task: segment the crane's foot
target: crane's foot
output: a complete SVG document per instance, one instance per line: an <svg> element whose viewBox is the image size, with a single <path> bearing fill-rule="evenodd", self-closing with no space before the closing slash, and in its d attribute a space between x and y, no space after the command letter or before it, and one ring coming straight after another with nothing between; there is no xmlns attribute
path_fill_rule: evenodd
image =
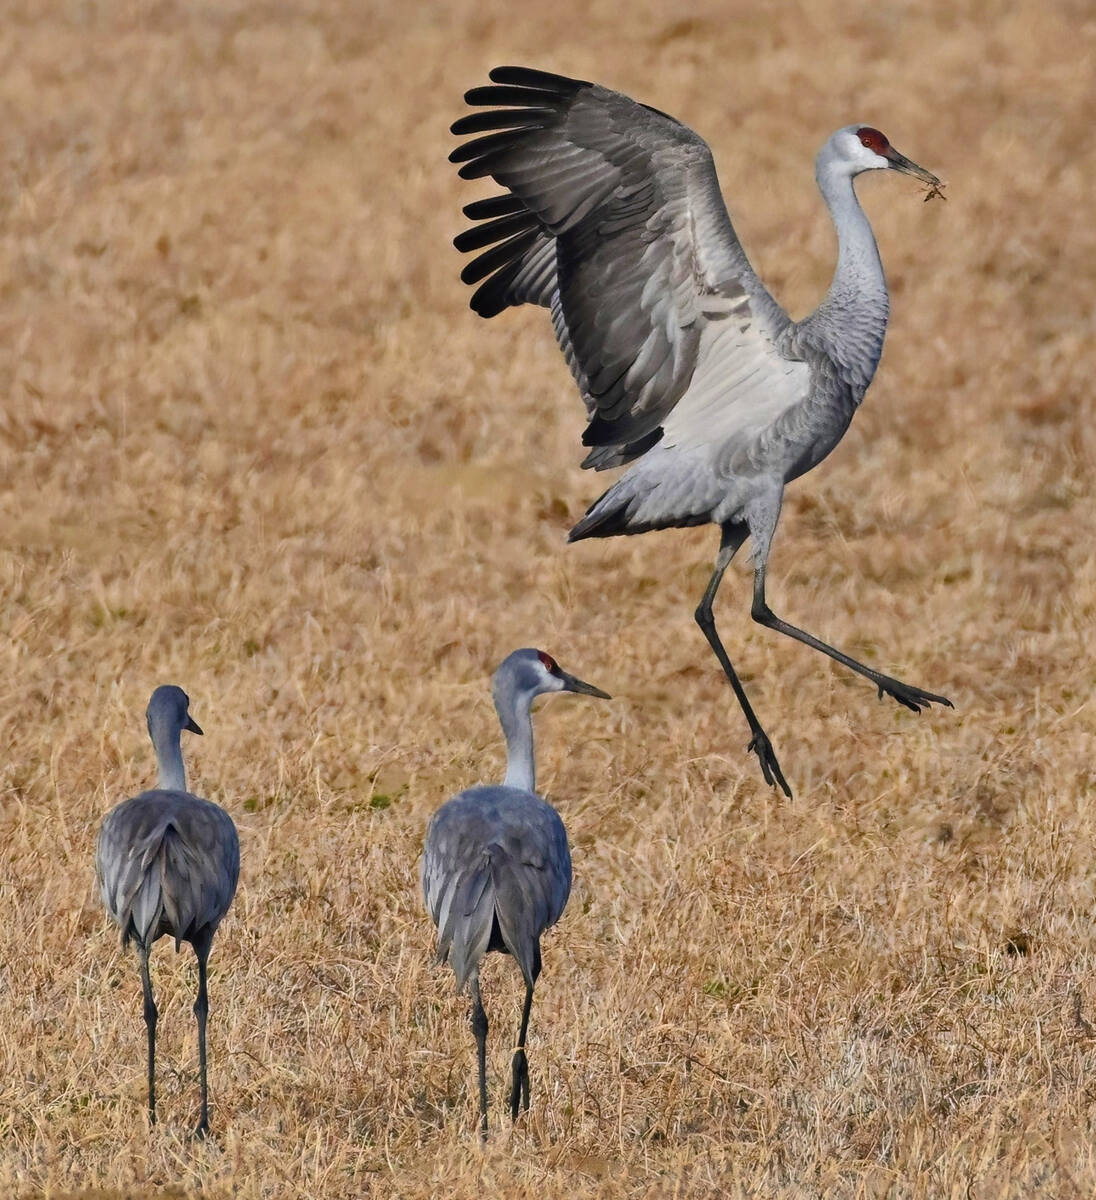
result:
<svg viewBox="0 0 1096 1200"><path fill-rule="evenodd" d="M528 1112L530 1101L530 1087L528 1066L526 1054L524 1049L520 1048L515 1051L512 1063L512 1087L510 1097L510 1106L512 1120L516 1121L519 1114L519 1106Z"/></svg>
<svg viewBox="0 0 1096 1200"><path fill-rule="evenodd" d="M199 1140L205 1140L209 1135L209 1126L207 1117L201 1119L194 1132L194 1137Z"/></svg>
<svg viewBox="0 0 1096 1200"><path fill-rule="evenodd" d="M788 799L792 799L792 793L783 775L767 734L758 726L754 731L753 735L747 747L747 751L757 754L765 781L770 786L774 787L779 786Z"/></svg>
<svg viewBox="0 0 1096 1200"><path fill-rule="evenodd" d="M885 693L913 712L918 712L934 703L949 707L954 707L951 701L945 697L922 690L889 676L872 674L871 678L878 688L878 697L881 701Z"/></svg>

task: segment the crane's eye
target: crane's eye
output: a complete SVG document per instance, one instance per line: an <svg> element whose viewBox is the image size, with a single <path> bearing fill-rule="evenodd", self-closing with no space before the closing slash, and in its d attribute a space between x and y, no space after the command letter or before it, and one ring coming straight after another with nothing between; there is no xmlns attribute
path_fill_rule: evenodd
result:
<svg viewBox="0 0 1096 1200"><path fill-rule="evenodd" d="M879 131L870 127L863 127L858 130L859 139L864 146L875 153L881 155L889 146L889 140Z"/></svg>
<svg viewBox="0 0 1096 1200"><path fill-rule="evenodd" d="M546 670L553 674L559 674L559 669L558 665L552 657L543 651L537 651L539 660Z"/></svg>

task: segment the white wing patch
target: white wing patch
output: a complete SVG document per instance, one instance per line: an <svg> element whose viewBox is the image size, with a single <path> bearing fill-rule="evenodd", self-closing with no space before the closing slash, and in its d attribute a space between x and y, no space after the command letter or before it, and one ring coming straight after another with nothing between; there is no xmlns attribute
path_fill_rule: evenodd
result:
<svg viewBox="0 0 1096 1200"><path fill-rule="evenodd" d="M784 359L756 325L743 326L730 310L725 320L708 321L701 332L697 367L687 391L664 422L662 445L687 450L719 450L718 470L724 474L735 474L739 454L749 448L766 428L808 396L810 368L806 362Z"/></svg>

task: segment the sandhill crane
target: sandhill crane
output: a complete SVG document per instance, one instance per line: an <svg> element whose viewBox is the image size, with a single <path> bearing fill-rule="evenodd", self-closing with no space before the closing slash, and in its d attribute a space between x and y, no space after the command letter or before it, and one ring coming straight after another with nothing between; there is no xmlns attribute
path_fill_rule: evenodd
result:
<svg viewBox="0 0 1096 1200"><path fill-rule="evenodd" d="M150 699L145 717L159 767L159 787L126 800L110 811L102 823L96 849L96 871L102 899L111 917L121 930L123 948L133 939L139 952L148 1046L148 1107L150 1123L155 1124L155 1033L158 1015L149 978L149 953L154 942L163 935L173 936L177 953L183 940L191 944L198 959L199 985L194 1010L198 1026L201 1105L197 1136L205 1136L209 1130L206 1049L206 1029L208 1012L207 961L213 936L235 893L239 872L239 843L235 825L224 808L187 792L180 741L182 729L201 735L202 730L189 714L189 699L181 687L159 686Z"/></svg>
<svg viewBox="0 0 1096 1200"><path fill-rule="evenodd" d="M879 131L866 125L848 125L829 137L816 158L816 179L836 228L840 248L833 283L819 307L802 322L792 322L754 273L730 223L707 143L676 119L599 85L521 67L498 67L489 73L494 84L466 92L467 104L487 107L452 124L455 135L485 134L463 143L450 156L466 180L490 176L507 191L463 209L477 224L454 239L460 251L482 251L462 272L464 282L477 285L470 307L484 318L525 302L549 308L556 337L586 405L589 421L582 440L590 449L582 465L596 470L636 463L594 503L570 534L569 541L710 523L721 527L721 543L713 574L695 615L744 711L765 780L791 794L774 753L717 633L712 606L724 572L747 536L753 538L753 620L813 647L860 674L912 711L950 701L870 668L773 614L765 599L765 572L785 485L818 464L842 438L876 370L888 319L888 293L872 229L856 198L852 180L863 171L889 168L914 176L939 194L940 180L897 152Z"/></svg>
<svg viewBox="0 0 1096 1200"><path fill-rule="evenodd" d="M420 870L425 902L439 932L437 959L452 966L460 992L468 985L472 1001L472 1027L477 1043L481 1139L487 1136L486 1047L488 1024L480 993L479 964L488 951L513 954L522 972L526 988L522 1018L512 1062L511 1117L516 1121L520 1103L529 1108L529 1077L525 1046L534 987L541 969L540 935L560 919L571 891L571 861L563 822L553 807L536 794L531 705L541 693L567 691L609 699L607 693L564 672L546 652L522 648L511 653L495 671L492 688L495 706L507 743L507 771L502 785L471 787L449 800L436 813L429 824Z"/></svg>

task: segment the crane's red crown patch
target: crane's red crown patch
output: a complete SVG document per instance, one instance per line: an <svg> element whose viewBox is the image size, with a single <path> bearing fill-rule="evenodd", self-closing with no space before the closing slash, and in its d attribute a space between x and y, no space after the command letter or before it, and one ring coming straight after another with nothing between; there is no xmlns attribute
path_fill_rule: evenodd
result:
<svg viewBox="0 0 1096 1200"><path fill-rule="evenodd" d="M882 156L889 147L889 140L879 131L870 127L861 127L858 131L859 138L863 146Z"/></svg>

